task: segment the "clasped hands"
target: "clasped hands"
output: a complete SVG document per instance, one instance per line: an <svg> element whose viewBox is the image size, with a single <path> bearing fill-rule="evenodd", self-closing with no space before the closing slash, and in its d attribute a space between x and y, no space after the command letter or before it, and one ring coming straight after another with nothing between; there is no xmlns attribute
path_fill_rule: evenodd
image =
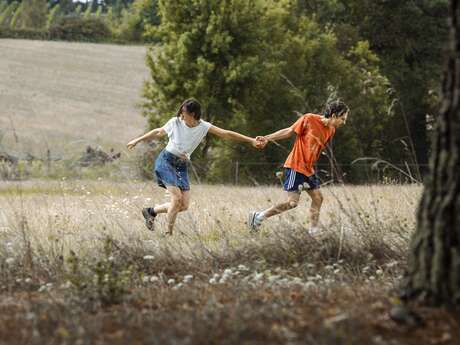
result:
<svg viewBox="0 0 460 345"><path fill-rule="evenodd" d="M263 149L268 143L268 139L266 137L262 136L258 136L254 139L253 144L253 146L258 149Z"/></svg>

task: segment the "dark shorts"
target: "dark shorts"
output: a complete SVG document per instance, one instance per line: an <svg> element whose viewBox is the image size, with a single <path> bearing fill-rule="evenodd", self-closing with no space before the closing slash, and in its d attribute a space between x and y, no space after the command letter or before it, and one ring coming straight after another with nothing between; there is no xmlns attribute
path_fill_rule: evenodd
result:
<svg viewBox="0 0 460 345"><path fill-rule="evenodd" d="M165 150L162 150L156 160L154 170L158 185L161 187L166 188L166 186L175 186L185 191L190 189L187 166L187 161Z"/></svg>
<svg viewBox="0 0 460 345"><path fill-rule="evenodd" d="M285 191L292 192L299 192L302 190L312 190L320 188L321 182L315 173L310 176L306 176L290 168L286 168L284 174L285 178L283 186ZM300 184L303 186L299 188Z"/></svg>

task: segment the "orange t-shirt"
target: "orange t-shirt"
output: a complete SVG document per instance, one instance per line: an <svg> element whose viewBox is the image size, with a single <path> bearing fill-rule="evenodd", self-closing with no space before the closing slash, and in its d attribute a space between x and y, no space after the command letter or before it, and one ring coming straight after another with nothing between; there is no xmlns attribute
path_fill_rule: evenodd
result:
<svg viewBox="0 0 460 345"><path fill-rule="evenodd" d="M323 149L335 133L335 128L325 126L322 121L322 116L315 114L305 114L296 121L291 127L297 135L293 148L286 160L284 167L292 169L307 176L310 176L314 174L314 170L313 165L318 159Z"/></svg>

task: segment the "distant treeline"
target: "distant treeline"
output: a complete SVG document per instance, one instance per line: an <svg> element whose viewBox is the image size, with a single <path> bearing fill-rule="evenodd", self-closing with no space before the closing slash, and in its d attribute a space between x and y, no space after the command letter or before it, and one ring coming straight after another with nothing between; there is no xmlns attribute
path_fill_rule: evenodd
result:
<svg viewBox="0 0 460 345"><path fill-rule="evenodd" d="M99 42L138 43L145 43L143 35L146 27L159 24L159 18L157 14L157 0L125 1L121 0L113 1L102 1L74 2L70 0L59 1L31 0L16 1L6 0L0 0L0 37L10 38L42 39Z"/></svg>
<svg viewBox="0 0 460 345"><path fill-rule="evenodd" d="M340 98L351 107L349 123L338 131L321 164L329 164L324 177L353 182L365 182L373 163L375 168L380 168L382 178L411 175L408 180L421 179L427 167L431 126L439 106L444 42L447 38L448 0L419 0L415 1L383 0L170 0L103 1L84 3L65 1L26 0L19 2L0 0L0 36L75 40L150 43L154 49L148 51L147 61L152 74L144 89L144 112L150 127L161 126L176 111L180 102L191 96L198 98L204 107L204 117L215 124L251 135L266 134L292 124L299 113L323 111L326 100ZM236 161L239 181L276 182L273 169L261 169L260 166L273 166L284 160L289 151L290 142L281 142L260 152L246 146L209 137L194 158L201 175L212 181L234 180ZM360 164L350 164L361 157Z"/></svg>

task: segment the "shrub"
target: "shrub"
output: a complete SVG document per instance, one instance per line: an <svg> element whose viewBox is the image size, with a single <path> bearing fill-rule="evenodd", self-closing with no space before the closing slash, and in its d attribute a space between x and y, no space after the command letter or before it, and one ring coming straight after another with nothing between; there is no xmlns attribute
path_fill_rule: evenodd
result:
<svg viewBox="0 0 460 345"><path fill-rule="evenodd" d="M105 22L100 18L90 17L92 18L85 18L73 16L69 16L61 19L50 28L50 35L52 39L72 41L101 42L110 40L112 36L111 30Z"/></svg>

